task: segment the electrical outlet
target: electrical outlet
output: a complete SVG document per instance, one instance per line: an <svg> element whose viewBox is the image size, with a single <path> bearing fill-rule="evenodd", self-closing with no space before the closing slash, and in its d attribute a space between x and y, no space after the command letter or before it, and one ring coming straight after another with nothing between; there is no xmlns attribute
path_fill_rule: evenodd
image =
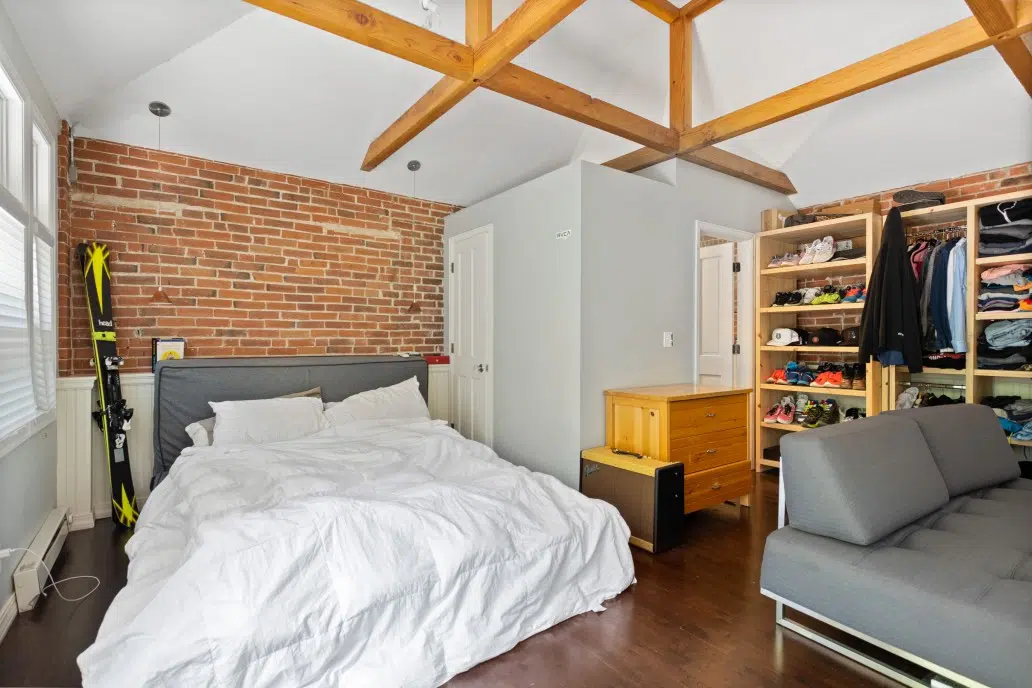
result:
<svg viewBox="0 0 1032 688"><path fill-rule="evenodd" d="M662 345L665 348L669 348L673 346L674 337L672 332L663 332Z"/></svg>

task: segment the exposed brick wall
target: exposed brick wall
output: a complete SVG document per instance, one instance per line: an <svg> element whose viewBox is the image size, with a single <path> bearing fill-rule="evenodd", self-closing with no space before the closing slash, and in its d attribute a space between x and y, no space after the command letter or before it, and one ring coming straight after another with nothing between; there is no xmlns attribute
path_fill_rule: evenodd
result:
<svg viewBox="0 0 1032 688"><path fill-rule="evenodd" d="M151 337L186 337L188 357L257 355L439 353L443 346L443 218L456 210L455 206L82 137L75 142L78 183L69 185L67 171L69 138L66 124L59 140L59 371L63 375L88 373L91 355L84 293L74 249L83 240L97 240L110 245L114 307L120 353L127 359L124 371L150 371ZM159 277L174 306L150 306L147 302L158 286Z"/></svg>
<svg viewBox="0 0 1032 688"><path fill-rule="evenodd" d="M811 213L829 207L846 203L860 202L878 198L883 213L887 213L894 204L892 200L893 193L905 188L912 188L922 191L940 191L945 194L947 203L960 202L988 196L1003 194L1023 190L1032 189L1032 161L1022 164L985 171L950 179L942 179L851 198L837 200L801 209L805 213Z"/></svg>

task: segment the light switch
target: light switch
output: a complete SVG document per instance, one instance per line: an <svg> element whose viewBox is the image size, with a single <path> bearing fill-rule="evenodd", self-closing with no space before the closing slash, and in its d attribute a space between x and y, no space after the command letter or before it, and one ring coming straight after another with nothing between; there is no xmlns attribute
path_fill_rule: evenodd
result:
<svg viewBox="0 0 1032 688"><path fill-rule="evenodd" d="M665 349L673 346L673 332L663 332L663 336L662 345Z"/></svg>

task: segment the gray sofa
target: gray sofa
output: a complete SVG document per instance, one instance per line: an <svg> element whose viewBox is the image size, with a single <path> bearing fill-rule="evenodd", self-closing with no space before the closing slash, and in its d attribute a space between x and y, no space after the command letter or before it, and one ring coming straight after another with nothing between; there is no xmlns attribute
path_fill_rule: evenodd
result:
<svg viewBox="0 0 1032 688"><path fill-rule="evenodd" d="M961 686L1032 687L1032 480L1022 479L1017 461L989 407L964 404L888 413L867 419L789 435L781 441L783 502L790 522L767 537L760 582L763 593L777 601L777 622L911 686L936 685L928 676L913 678L784 616L785 605L901 656Z"/></svg>

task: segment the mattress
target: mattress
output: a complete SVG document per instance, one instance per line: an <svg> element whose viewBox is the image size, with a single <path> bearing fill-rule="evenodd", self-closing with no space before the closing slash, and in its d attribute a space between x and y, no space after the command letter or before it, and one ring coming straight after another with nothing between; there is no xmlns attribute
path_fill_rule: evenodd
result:
<svg viewBox="0 0 1032 688"><path fill-rule="evenodd" d="M85 686L433 686L578 613L603 611L603 604L634 582L628 527L613 506L584 497L553 478L508 464L484 445L464 439L441 421L359 421L278 445L187 448L148 499L126 550L129 556L128 583L111 604L94 644L78 658Z"/></svg>
<svg viewBox="0 0 1032 688"><path fill-rule="evenodd" d="M787 527L775 531L767 538L762 569L761 588L848 627L994 688L1027 688L1032 674L1032 480L1018 479L997 487L955 498L938 511L866 548Z"/></svg>

